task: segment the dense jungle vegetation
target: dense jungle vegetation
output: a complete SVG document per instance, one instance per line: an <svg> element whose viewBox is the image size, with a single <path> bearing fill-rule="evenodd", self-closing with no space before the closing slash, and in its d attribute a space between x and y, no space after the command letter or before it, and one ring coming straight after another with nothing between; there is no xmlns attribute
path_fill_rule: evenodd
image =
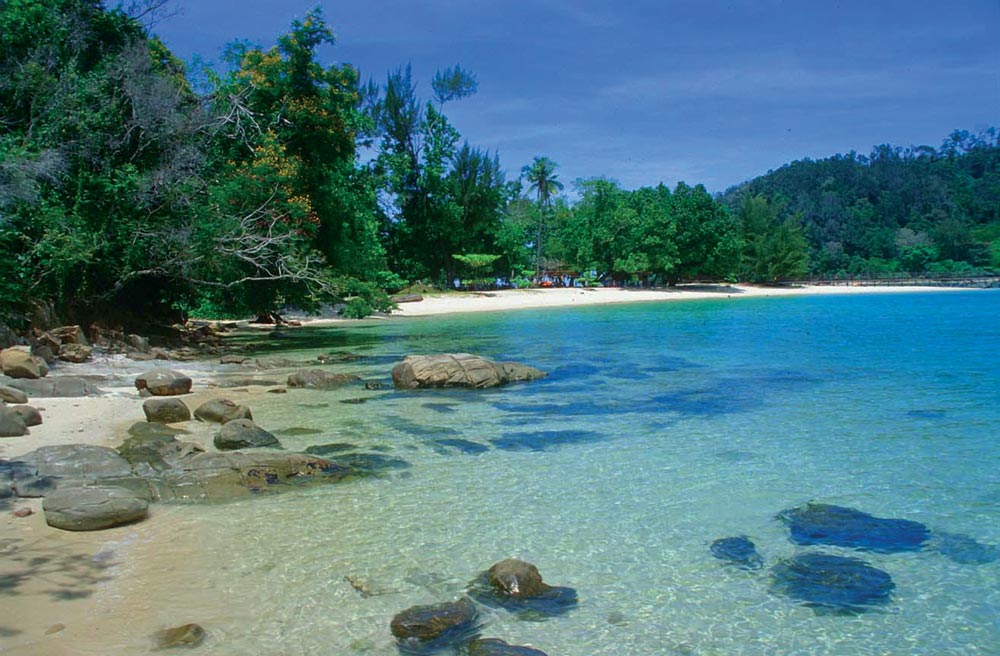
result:
<svg viewBox="0 0 1000 656"><path fill-rule="evenodd" d="M0 0L0 321L21 329L43 310L61 320L133 325L196 313L230 317L260 314L291 306L309 311L342 301L350 317L390 308L389 295L417 281L448 288L456 278L527 285L554 270L573 273L585 283L638 280L657 285L702 278L770 282L807 275L955 271L1000 268L1000 133L954 131L939 148L878 146L870 153L795 162L713 197L702 185L625 189L607 177L575 181L568 195L555 162L540 155L512 176L501 167L499 154L469 144L447 118L448 107L477 91L476 76L458 66L440 71L429 81L432 97L422 99L406 65L378 81L362 81L354 66L320 64L316 50L335 41L319 9L294 22L271 49L233 43L218 68L183 64L140 22L137 10L109 9L97 0Z"/></svg>

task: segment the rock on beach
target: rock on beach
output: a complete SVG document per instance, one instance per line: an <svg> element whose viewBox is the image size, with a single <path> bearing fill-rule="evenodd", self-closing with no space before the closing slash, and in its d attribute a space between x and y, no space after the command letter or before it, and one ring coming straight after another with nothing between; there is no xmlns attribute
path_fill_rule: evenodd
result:
<svg viewBox="0 0 1000 656"><path fill-rule="evenodd" d="M169 396L186 394L190 392L192 385L192 379L176 371L168 369L155 369L138 376L135 380L135 387L139 390L146 390L154 396Z"/></svg>

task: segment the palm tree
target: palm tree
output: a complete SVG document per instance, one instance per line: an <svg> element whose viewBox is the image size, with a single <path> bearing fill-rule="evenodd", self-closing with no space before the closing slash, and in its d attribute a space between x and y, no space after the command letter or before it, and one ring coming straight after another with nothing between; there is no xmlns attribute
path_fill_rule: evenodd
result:
<svg viewBox="0 0 1000 656"><path fill-rule="evenodd" d="M533 191L537 192L538 203L540 208L536 242L536 281L540 281L543 224L551 208L551 196L553 192L557 193L563 190L564 186L553 172L558 164L543 156L536 156L531 164L522 167L522 176L530 183L529 192Z"/></svg>

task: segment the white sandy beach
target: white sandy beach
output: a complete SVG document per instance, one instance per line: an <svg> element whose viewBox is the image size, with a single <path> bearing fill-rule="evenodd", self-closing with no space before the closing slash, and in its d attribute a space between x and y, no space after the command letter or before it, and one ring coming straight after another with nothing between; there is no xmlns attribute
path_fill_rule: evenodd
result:
<svg viewBox="0 0 1000 656"><path fill-rule="evenodd" d="M82 643L100 645L99 632L122 632L122 622L134 623L149 635L149 599L156 599L161 583L169 590L166 573L183 565L183 559L195 557L198 543L190 534L181 539L173 528L184 507L152 507L149 519L139 525L91 533L69 533L47 527L41 511L41 499L12 499L0 518L0 555L4 556L0 577L18 577L15 594L3 594L4 616L0 621L0 654L77 654ZM403 304L387 321L453 313L501 311L621 303L716 299L735 302L739 299L774 296L886 294L977 290L931 287L897 287L829 286L778 288L739 286L683 286L672 289L642 290L604 288L524 290L428 295L420 302ZM129 424L143 419L139 394L128 388L116 388L111 395L94 398L58 399L31 398L28 402L44 409L44 424L32 429L29 436L0 439L0 458L11 458L44 445L80 443L118 447ZM190 408L209 398L224 396L252 406L254 397L265 392L259 388L244 391L212 389L204 365L195 381L195 393L184 397ZM53 584L73 591L73 576L96 577L94 595L64 598L52 594ZM57 366L51 375L101 372L99 362L92 365ZM188 438L211 448L211 428L204 426ZM113 554L117 566L108 569L94 568L87 564L102 563L103 554ZM186 371L184 363L136 363L138 369L166 366ZM35 513L27 518L14 518L11 510L30 507ZM26 566L32 557L46 558L54 565ZM145 600L124 599L123 592L141 590ZM128 559L133 549L141 550L142 561ZM136 561L144 563L144 569L133 566ZM143 571L153 566L158 573ZM319 319L307 323L335 321Z"/></svg>

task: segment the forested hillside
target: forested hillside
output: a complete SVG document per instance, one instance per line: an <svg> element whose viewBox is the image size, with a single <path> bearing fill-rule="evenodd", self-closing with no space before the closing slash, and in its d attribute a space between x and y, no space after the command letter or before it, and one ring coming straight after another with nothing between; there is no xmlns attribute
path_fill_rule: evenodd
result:
<svg viewBox="0 0 1000 656"><path fill-rule="evenodd" d="M180 318L191 313L231 316L263 314L291 306L306 310L343 302L350 317L390 308L389 295L417 281L441 287L497 280L520 286L541 283L547 272L574 276L588 284L629 281L662 284L705 278L770 282L811 273L959 270L1000 265L1000 141L994 129L977 136L957 131L940 149L878 147L871 155L796 162L714 198L699 184L626 190L609 178L562 182L557 163L541 155L512 176L502 169L499 154L470 145L447 119L450 106L477 92L476 76L457 65L439 72L429 81L430 97L420 97L409 67L402 65L383 80L361 80L354 66L321 64L316 52L335 40L319 9L292 24L270 49L234 43L218 66L190 69L132 15L94 0L0 0L0 322L21 329L46 319L125 326Z"/></svg>
<svg viewBox="0 0 1000 656"><path fill-rule="evenodd" d="M800 229L809 246L809 270L815 274L968 271L983 268L1000 268L1000 133L992 127L977 135L955 130L939 148L924 146L903 148L884 145L876 147L868 156L851 153L816 161L802 159L727 191L722 198L730 210L752 220L753 211L769 213L774 224L787 222Z"/></svg>

